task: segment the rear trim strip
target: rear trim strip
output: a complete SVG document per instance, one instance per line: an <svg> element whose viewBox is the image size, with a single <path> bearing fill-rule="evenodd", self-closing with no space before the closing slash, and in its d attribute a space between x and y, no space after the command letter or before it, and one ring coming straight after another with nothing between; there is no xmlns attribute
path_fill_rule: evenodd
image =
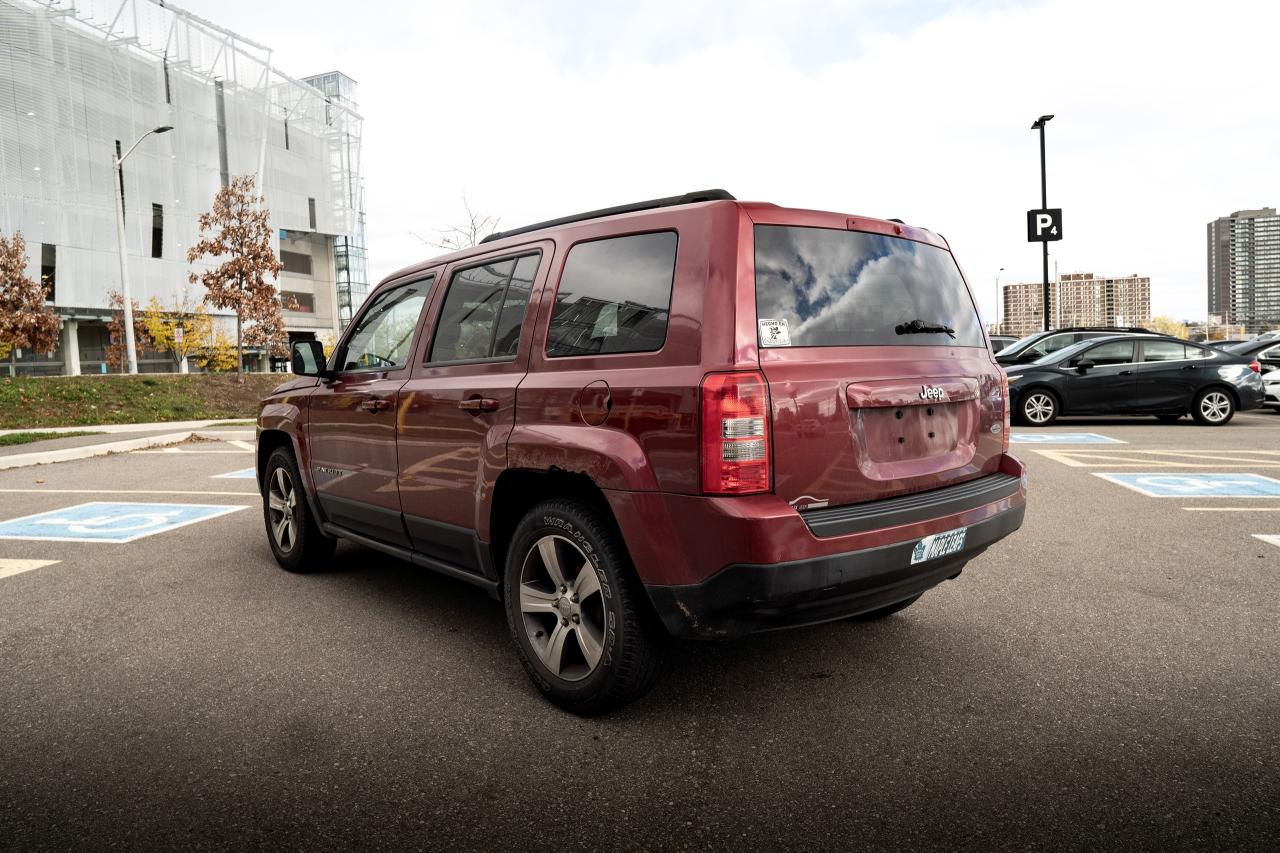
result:
<svg viewBox="0 0 1280 853"><path fill-rule="evenodd" d="M1001 473L997 473L954 486L867 503L800 512L801 517L815 536L827 538L917 522L973 509L1016 494L1020 485L1020 478Z"/></svg>

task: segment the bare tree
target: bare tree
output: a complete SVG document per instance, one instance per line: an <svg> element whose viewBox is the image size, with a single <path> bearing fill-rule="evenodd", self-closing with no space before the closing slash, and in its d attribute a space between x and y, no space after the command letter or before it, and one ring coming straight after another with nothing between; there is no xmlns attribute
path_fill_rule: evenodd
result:
<svg viewBox="0 0 1280 853"><path fill-rule="evenodd" d="M414 232L409 232L428 246L453 251L472 247L479 244L485 237L497 230L499 218L473 210L464 194L461 200L467 217L462 225L452 225L436 230L433 238L424 237Z"/></svg>
<svg viewBox="0 0 1280 853"><path fill-rule="evenodd" d="M11 240L0 234L0 343L8 349L10 357L10 376L16 375L16 351L20 348L29 348L37 352L52 353L57 346L60 324L57 314L45 304L45 292L43 286L26 275L27 256L24 237L17 231Z"/></svg>
<svg viewBox="0 0 1280 853"><path fill-rule="evenodd" d="M204 301L217 308L234 310L236 315L237 373L243 375L243 345L246 340L263 345L272 354L285 348L281 340L286 340L280 302L275 288L266 278L278 276L283 267L271 246L271 230L268 211L261 196L256 195L254 176L234 176L229 186L220 189L214 199L212 210L199 216L200 240L188 249L187 260L192 263L204 257L227 258L220 265L201 274L189 273L191 283L202 283L207 290ZM247 334L242 329L246 321L255 323Z"/></svg>

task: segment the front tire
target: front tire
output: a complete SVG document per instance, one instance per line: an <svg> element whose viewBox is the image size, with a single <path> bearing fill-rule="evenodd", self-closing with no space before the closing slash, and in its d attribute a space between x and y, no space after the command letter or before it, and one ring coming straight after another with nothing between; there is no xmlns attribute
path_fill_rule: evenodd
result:
<svg viewBox="0 0 1280 853"><path fill-rule="evenodd" d="M1202 425L1215 426L1221 426L1227 424L1233 417L1235 410L1235 403L1230 393L1221 388L1214 387L1204 390L1197 396L1192 410L1192 414L1195 420Z"/></svg>
<svg viewBox="0 0 1280 853"><path fill-rule="evenodd" d="M1060 408L1056 396L1051 392L1042 388L1036 388L1028 391L1021 400L1018 407L1019 420L1024 424L1031 426L1049 426L1056 420Z"/></svg>
<svg viewBox="0 0 1280 853"><path fill-rule="evenodd" d="M595 715L632 702L649 691L659 675L665 638L648 609L621 538L599 513L578 501L552 500L536 505L517 526L508 549L504 574L504 600L510 631L520 660L535 685L551 702L577 715Z"/></svg>
<svg viewBox="0 0 1280 853"><path fill-rule="evenodd" d="M263 478L263 508L267 537L277 563L285 570L297 573L308 573L327 568L334 552L337 540L324 534L310 510L297 464L291 451L283 447L275 450L268 459Z"/></svg>

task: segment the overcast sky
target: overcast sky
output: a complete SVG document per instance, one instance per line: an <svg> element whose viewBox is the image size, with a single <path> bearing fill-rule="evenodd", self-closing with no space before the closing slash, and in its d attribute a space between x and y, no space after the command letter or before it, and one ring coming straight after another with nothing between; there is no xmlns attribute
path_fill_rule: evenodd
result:
<svg viewBox="0 0 1280 853"><path fill-rule="evenodd" d="M180 0L189 10L274 48L275 64L293 77L339 69L360 83L370 263L373 280L437 252L413 237L462 219L461 196L510 227L567 213L703 188L723 187L740 198L905 220L945 234L991 319L998 268L1004 282L1040 280L1040 246L1025 242L1025 210L1039 206L1038 145L1030 124L1042 112L1057 115L1047 129L1049 206L1064 208L1064 240L1050 251L1061 272L1150 275L1155 312L1202 319L1206 312L1206 222L1237 209L1280 205L1280 101L1277 97L1277 5L1263 2L1126 2L1122 0L1049 0L1045 2L818 0L632 3L488 0L484 2Z"/></svg>

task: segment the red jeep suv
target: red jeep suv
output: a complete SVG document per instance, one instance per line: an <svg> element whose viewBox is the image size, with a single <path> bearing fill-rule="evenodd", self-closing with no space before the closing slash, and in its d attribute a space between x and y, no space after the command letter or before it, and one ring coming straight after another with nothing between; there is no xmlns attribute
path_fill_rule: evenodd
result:
<svg viewBox="0 0 1280 853"><path fill-rule="evenodd" d="M319 569L344 538L481 587L503 601L516 651L534 682L552 702L577 713L596 713L636 699L653 685L667 636L717 638L852 617L877 618L903 609L1022 523L1027 486L1022 464L1009 453L1008 391L957 263L941 235L892 221L742 202L717 189L586 213L491 235L478 245L390 275L369 297L327 361L314 340L293 345L294 379L265 399L258 424L257 468L268 538L278 563L292 572Z"/></svg>

